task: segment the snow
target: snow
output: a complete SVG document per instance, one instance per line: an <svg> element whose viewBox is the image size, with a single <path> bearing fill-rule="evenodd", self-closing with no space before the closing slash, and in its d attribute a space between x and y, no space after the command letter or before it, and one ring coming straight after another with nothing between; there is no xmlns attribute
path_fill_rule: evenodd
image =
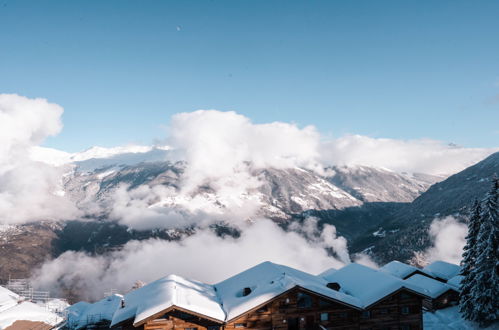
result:
<svg viewBox="0 0 499 330"><path fill-rule="evenodd" d="M461 286L461 282L464 277L465 276L460 275L456 275L447 281L447 284L451 286L457 290L460 291Z"/></svg>
<svg viewBox="0 0 499 330"><path fill-rule="evenodd" d="M125 307L117 309L112 320L112 326L128 319L134 318L134 325L139 323L149 317L170 307L174 306L210 317L223 322L225 318L224 312L221 306L213 286L196 281L188 280L176 275L169 275L124 295Z"/></svg>
<svg viewBox="0 0 499 330"><path fill-rule="evenodd" d="M402 288L406 288L419 293L421 288L411 283L407 283L399 278L386 273L369 268L369 267L354 263L352 263L332 273L322 273L321 276L329 282L335 282L341 285L340 291L355 297L361 301L361 307L365 308L375 303L390 294Z"/></svg>
<svg viewBox="0 0 499 330"><path fill-rule="evenodd" d="M328 282L319 276L315 276L292 268L268 262L264 262L215 285L218 294L223 303L223 307L227 315L226 320L230 320L262 304L295 287L298 286L355 307L360 308L361 302L354 297L348 295L331 289L326 286ZM244 288L251 288L251 293L246 296L242 294Z"/></svg>
<svg viewBox="0 0 499 330"><path fill-rule="evenodd" d="M47 310L47 309L30 302L23 302L0 312L0 329L4 329L10 326L16 321L20 320L33 321L40 321L52 325L54 325L62 321L62 317L58 316L58 315Z"/></svg>
<svg viewBox="0 0 499 330"><path fill-rule="evenodd" d="M435 276L441 278L445 280L448 280L455 276L459 274L461 270L460 266L450 263L442 261L436 261L423 268L425 271L429 272Z"/></svg>
<svg viewBox="0 0 499 330"><path fill-rule="evenodd" d="M444 293L450 290L455 290L455 288L448 285L439 281L425 276L420 274L415 274L404 281L415 285L421 287L422 291L417 291L434 299L438 297Z"/></svg>
<svg viewBox="0 0 499 330"><path fill-rule="evenodd" d="M63 320L61 317L54 313L47 307L43 307L27 301L21 301L19 296L13 292L5 288L0 286L0 329L4 329L18 320L35 321L39 321L54 325ZM53 300L54 304L60 302Z"/></svg>
<svg viewBox="0 0 499 330"><path fill-rule="evenodd" d="M450 329L463 330L476 330L480 329L477 325L469 321L463 320L458 310L459 306L454 306L432 312L423 312L423 328L426 330L446 330ZM499 329L499 325L495 325L497 326L492 326L486 329L492 330L495 329Z"/></svg>
<svg viewBox="0 0 499 330"><path fill-rule="evenodd" d="M111 321L114 313L120 304L122 297L121 295L116 294L107 297L95 303L91 304L81 302L71 306L68 309L68 324L75 328L81 328L86 327L87 323L91 324L106 320Z"/></svg>
<svg viewBox="0 0 499 330"><path fill-rule="evenodd" d="M425 273L425 271L410 265L397 261L391 261L379 269L381 271L392 275L402 279L406 278L406 277L415 272L419 271ZM433 277L430 273L428 275Z"/></svg>
<svg viewBox="0 0 499 330"><path fill-rule="evenodd" d="M5 310L14 306L17 305L18 300L20 299L18 295L11 291L5 288L0 286L0 313Z"/></svg>

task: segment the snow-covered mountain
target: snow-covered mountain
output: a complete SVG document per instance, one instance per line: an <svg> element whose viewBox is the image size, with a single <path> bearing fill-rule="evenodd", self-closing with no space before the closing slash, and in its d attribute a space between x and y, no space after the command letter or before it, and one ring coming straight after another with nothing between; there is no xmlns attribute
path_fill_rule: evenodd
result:
<svg viewBox="0 0 499 330"><path fill-rule="evenodd" d="M252 201L257 204L256 216L268 217L277 221L288 220L294 215L310 210L339 210L362 205L367 202L411 202L432 184L443 178L420 174L413 175L365 166L343 166L328 168L322 173L307 169L300 168L278 169L274 168L252 169L250 175L256 183L231 194L231 200L238 199L240 204ZM70 155L67 163L72 165L72 170L66 177L64 190L68 197L81 206L93 204L101 206L105 217L106 207L114 192L122 185L126 185L128 190L136 189L141 186L154 187L159 186L168 187L169 193L153 199L150 203L152 207L184 208L191 211L198 205L206 210L218 209L222 212L232 206L214 185L208 182L187 195L181 193L186 163L178 161L171 162L168 147L156 148L136 147L131 149L109 150L93 148L81 154Z"/></svg>

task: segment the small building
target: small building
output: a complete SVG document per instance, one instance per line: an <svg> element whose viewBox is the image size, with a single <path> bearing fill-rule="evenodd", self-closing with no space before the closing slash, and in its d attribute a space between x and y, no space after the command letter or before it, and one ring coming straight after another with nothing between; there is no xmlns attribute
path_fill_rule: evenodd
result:
<svg viewBox="0 0 499 330"><path fill-rule="evenodd" d="M114 294L92 304L84 302L79 302L67 308L67 326L71 329L86 329L90 327L93 329L108 329L111 323L111 321L115 312L118 308L124 296L118 294Z"/></svg>
<svg viewBox="0 0 499 330"><path fill-rule="evenodd" d="M423 302L423 307L427 310L431 311L457 305L459 300L459 291L454 287L442 282L419 274L415 274L407 279L405 281L421 288L420 293L427 296Z"/></svg>

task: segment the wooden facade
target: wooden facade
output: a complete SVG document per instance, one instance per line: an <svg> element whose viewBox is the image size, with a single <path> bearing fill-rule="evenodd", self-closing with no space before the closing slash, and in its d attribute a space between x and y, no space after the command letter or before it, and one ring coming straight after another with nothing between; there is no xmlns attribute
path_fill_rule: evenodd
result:
<svg viewBox="0 0 499 330"><path fill-rule="evenodd" d="M404 289L398 291L375 303L366 310L362 310L314 293L299 287L296 287L259 306L222 324L200 315L173 307L149 318L142 323L135 325L144 330L170 330L174 329L193 330L221 330L250 329L261 330L280 329L285 330L348 329L374 329L411 330L422 329L422 297Z"/></svg>
<svg viewBox="0 0 499 330"><path fill-rule="evenodd" d="M432 311L445 308L451 306L457 305L459 301L459 294L456 290L450 289L442 294L436 298L432 299L431 298L427 298L423 300L423 307L427 310Z"/></svg>

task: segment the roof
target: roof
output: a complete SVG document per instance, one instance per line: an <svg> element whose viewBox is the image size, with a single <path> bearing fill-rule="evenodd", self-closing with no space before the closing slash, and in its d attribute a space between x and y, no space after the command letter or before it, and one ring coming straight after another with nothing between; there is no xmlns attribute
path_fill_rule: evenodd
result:
<svg viewBox="0 0 499 330"><path fill-rule="evenodd" d="M122 295L114 294L92 304L81 302L73 305L68 308L68 322L77 329L85 327L89 322L96 323L105 320L111 321L115 312L119 306L123 296Z"/></svg>
<svg viewBox="0 0 499 330"><path fill-rule="evenodd" d="M420 293L430 297L434 299L438 297L444 293L450 290L456 291L456 289L444 283L434 279L425 276L420 274L415 274L404 281L415 285L420 288Z"/></svg>
<svg viewBox="0 0 499 330"><path fill-rule="evenodd" d="M427 273L427 272L423 270L413 266L397 261L391 261L379 269L381 271L390 274L399 278L404 279L416 272L420 272ZM431 276L431 274L427 275Z"/></svg>
<svg viewBox="0 0 499 330"><path fill-rule="evenodd" d="M436 261L423 268L424 270L429 272L435 276L441 278L445 280L448 280L455 276L459 274L461 270L461 267L457 265L442 261Z"/></svg>
<svg viewBox="0 0 499 330"><path fill-rule="evenodd" d="M337 282L341 286L340 291L355 297L360 300L363 308L366 308L387 296L403 288L411 290L417 293L421 293L421 288L406 282L395 276L355 263L352 263L329 275L323 277L329 282Z"/></svg>
<svg viewBox="0 0 499 330"><path fill-rule="evenodd" d="M357 308L361 308L361 302L356 298L347 294L333 290L327 287L327 281L321 277L312 275L289 267L268 262L264 262L215 285L218 294L223 304L224 310L227 316L225 320L230 320L252 309L261 305L291 289L297 286L340 302ZM245 296L242 293L244 288L250 288L252 292Z"/></svg>
<svg viewBox="0 0 499 330"><path fill-rule="evenodd" d="M19 299L19 296L13 292L1 286L0 287L0 312L16 305Z"/></svg>
<svg viewBox="0 0 499 330"><path fill-rule="evenodd" d="M201 314L218 321L223 322L225 318L225 314L221 306L213 286L200 282L192 280L188 280L176 275L169 275L144 286L129 293L124 296L125 307L117 309L113 316L111 326L115 325L129 319L134 319L134 325L139 324L148 318L171 307L176 307L196 313Z"/></svg>
<svg viewBox="0 0 499 330"><path fill-rule="evenodd" d="M456 275L447 281L447 284L451 286L457 290L458 291L462 290L461 289L461 281L463 280L464 276L460 275Z"/></svg>

